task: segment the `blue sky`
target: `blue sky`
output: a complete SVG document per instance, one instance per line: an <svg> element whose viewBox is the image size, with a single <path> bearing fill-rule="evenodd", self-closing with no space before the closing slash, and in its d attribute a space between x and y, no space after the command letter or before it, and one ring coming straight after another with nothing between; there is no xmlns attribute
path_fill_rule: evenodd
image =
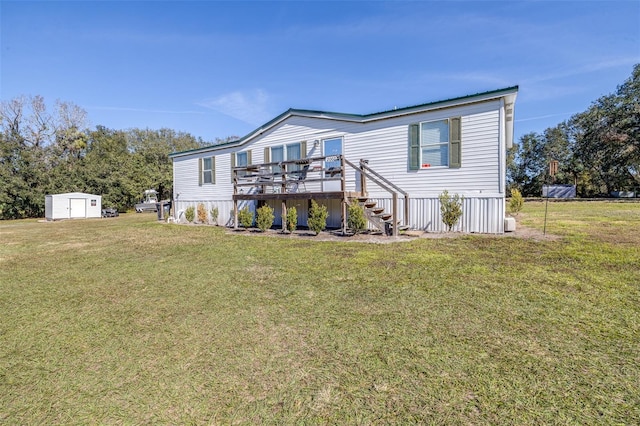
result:
<svg viewBox="0 0 640 426"><path fill-rule="evenodd" d="M516 137L532 131L540 132L586 109L596 98L612 92L631 75L633 65L640 62L640 1L512 1L394 1L320 2L116 1L36 2L0 1L0 99L5 101L20 95L42 95L50 106L58 99L79 105L87 111L90 123L115 129L164 127L184 131L208 141L232 135L242 136L289 108L364 114L519 85L520 91L516 106Z"/></svg>

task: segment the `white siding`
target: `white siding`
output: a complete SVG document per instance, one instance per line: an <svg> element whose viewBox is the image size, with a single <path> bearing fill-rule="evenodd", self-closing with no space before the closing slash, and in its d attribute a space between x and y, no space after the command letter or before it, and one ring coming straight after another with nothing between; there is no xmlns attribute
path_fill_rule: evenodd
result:
<svg viewBox="0 0 640 426"><path fill-rule="evenodd" d="M233 214L230 153L236 151L252 150L252 164L264 163L264 148L306 141L308 156L320 156L322 145L314 147L314 141L342 137L345 157L356 165L360 159L367 159L371 168L410 194L411 227L437 232L443 230L440 218L438 195L445 190L465 197L463 218L457 229L466 232L503 233L504 207L504 129L501 100L492 100L474 104L447 108L367 122L344 121L315 117L292 115L239 148L227 148L174 157L174 197L177 212L202 202L210 209L214 205L220 209L220 224L229 224ZM408 170L408 130L411 123L461 116L462 150L462 167L458 169L436 167L414 171ZM199 185L199 158L215 156L215 184ZM367 180L367 192L391 213L391 194ZM327 201L330 210L329 227L340 227L340 200ZM300 225L306 224L307 201L296 201ZM356 190L357 171L349 170L347 174L347 190ZM271 204L276 210L276 223L280 226L280 201ZM320 189L309 182L306 186L307 192ZM403 199L399 198L399 213L403 212Z"/></svg>

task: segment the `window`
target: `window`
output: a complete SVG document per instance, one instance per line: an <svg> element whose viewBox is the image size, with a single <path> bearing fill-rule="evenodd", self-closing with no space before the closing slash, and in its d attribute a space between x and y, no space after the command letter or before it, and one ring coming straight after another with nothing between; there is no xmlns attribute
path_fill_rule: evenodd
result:
<svg viewBox="0 0 640 426"><path fill-rule="evenodd" d="M231 153L231 179L233 183L234 173L233 169L236 167L245 167L252 164L251 155L251 150L246 151ZM239 171L238 174L239 177L244 177L247 173L246 169L243 171Z"/></svg>
<svg viewBox="0 0 640 426"><path fill-rule="evenodd" d="M306 157L306 142L304 142L285 145L281 145L272 147L265 147L264 162L267 163L278 163L284 161L294 161ZM295 171L300 169L300 165L296 164L287 165L287 172ZM282 169L280 165L271 166L273 173L280 173Z"/></svg>
<svg viewBox="0 0 640 426"><path fill-rule="evenodd" d="M411 170L424 169L434 167L442 167L457 168L461 167L461 140L460 117L439 120L409 125L409 140L410 144L409 155L409 165Z"/></svg>
<svg viewBox="0 0 640 426"><path fill-rule="evenodd" d="M199 185L208 184L215 184L215 157L207 157L199 159Z"/></svg>
<svg viewBox="0 0 640 426"><path fill-rule="evenodd" d="M286 145L286 151L287 161L297 160L301 159L301 146L300 142L295 144L290 144ZM300 170L300 164L292 164L288 166L288 171L293 172Z"/></svg>
<svg viewBox="0 0 640 426"><path fill-rule="evenodd" d="M271 158L270 162L276 162L278 163L284 161L284 148L283 146L280 146L276 147L272 147L271 150ZM272 167L272 173L280 173L281 171L281 166L275 165L273 166Z"/></svg>

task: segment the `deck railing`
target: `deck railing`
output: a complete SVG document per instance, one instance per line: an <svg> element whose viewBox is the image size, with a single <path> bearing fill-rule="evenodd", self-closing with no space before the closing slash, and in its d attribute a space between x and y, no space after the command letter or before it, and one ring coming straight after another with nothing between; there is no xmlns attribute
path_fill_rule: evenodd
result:
<svg viewBox="0 0 640 426"><path fill-rule="evenodd" d="M274 162L243 166L233 168L234 195L244 192L244 188L248 188L247 193L280 193L284 194L299 192L301 185L318 184L323 185L328 182L345 180L344 166L342 160L342 156L322 156L293 160ZM339 163L339 165L326 167L326 162L333 163ZM343 191L345 186L344 181L340 186Z"/></svg>
<svg viewBox="0 0 640 426"><path fill-rule="evenodd" d="M397 236L398 224L398 195L402 194L404 198L404 225L409 224L409 195L400 188L369 167L366 160L360 160L359 166L354 164L341 155L311 157L302 159L273 162L234 167L232 171L234 198L234 215L236 228L238 221L238 211L237 200L242 199L281 199L283 203L283 217L286 213L286 206L285 199L290 198L300 198L310 196L327 196L324 198L340 198L342 202L342 229L346 233L346 225L347 205L350 197L367 197L366 183L367 178L392 195L392 211L393 234ZM360 191L347 191L347 177L346 171L347 165L360 173ZM333 182L339 182L339 187L331 188L327 184Z"/></svg>

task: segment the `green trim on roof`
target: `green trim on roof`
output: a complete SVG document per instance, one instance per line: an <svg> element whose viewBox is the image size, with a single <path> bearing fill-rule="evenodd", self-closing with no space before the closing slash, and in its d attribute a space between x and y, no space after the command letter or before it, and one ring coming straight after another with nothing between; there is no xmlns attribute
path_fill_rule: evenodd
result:
<svg viewBox="0 0 640 426"><path fill-rule="evenodd" d="M385 118L430 108L453 103L458 103L475 98L484 97L489 97L517 92L520 89L518 85L510 87L458 97L405 107L368 114L363 115L315 110L295 109L291 108L244 136L234 141L185 151L170 153L169 158L200 152L204 152L221 149L233 146L240 146L257 134L260 134L269 129L276 123L290 116L314 116L317 118L334 120L357 121L361 122Z"/></svg>

